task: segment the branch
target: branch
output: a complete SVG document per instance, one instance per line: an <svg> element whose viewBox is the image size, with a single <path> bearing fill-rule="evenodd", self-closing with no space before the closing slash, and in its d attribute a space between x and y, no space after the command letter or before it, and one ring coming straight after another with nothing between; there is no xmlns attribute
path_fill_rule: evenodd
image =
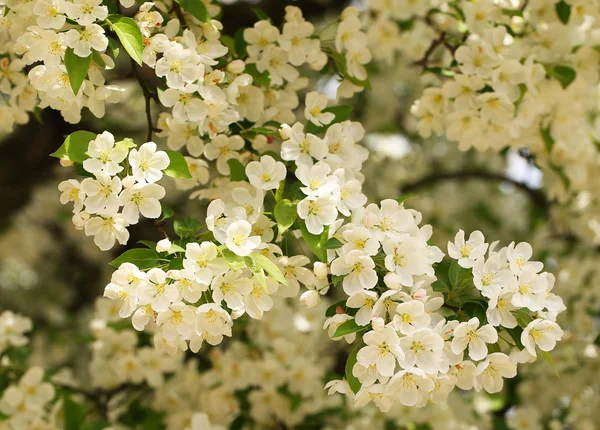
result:
<svg viewBox="0 0 600 430"><path fill-rule="evenodd" d="M530 188L524 183L516 181L501 174L480 170L467 170L455 172L441 172L432 174L402 188L403 193L410 193L438 182L447 180L460 181L465 181L475 179L493 182L506 182L511 184L529 196L532 202L542 210L547 211L550 206L550 203L542 192Z"/></svg>
<svg viewBox="0 0 600 430"><path fill-rule="evenodd" d="M162 130L154 127L152 118L151 107L151 100L158 102L158 97L149 90L139 71L137 66L133 59L131 61L132 73L138 82L142 90L144 96L145 102L145 109L148 128L147 135L147 141L152 141L153 136L153 132L161 132Z"/></svg>
<svg viewBox="0 0 600 430"><path fill-rule="evenodd" d="M177 17L180 22L180 25L183 26L187 27L188 26L185 18L181 9L176 1L173 1L172 8L172 9L175 13Z"/></svg>
<svg viewBox="0 0 600 430"><path fill-rule="evenodd" d="M441 32L437 39L433 40L422 58L413 62L413 64L421 67L426 68L429 62L430 57L433 53L440 45L445 44L446 34L445 32Z"/></svg>

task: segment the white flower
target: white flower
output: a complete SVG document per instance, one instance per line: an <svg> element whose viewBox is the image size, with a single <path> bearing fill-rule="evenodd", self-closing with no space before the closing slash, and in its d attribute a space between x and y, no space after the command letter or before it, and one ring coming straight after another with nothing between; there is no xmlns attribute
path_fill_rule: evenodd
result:
<svg viewBox="0 0 600 430"><path fill-rule="evenodd" d="M363 326L369 324L373 315L373 308L378 298L377 292L361 290L350 296L346 302L346 306L353 308L359 308L359 309L355 316L355 320L358 325Z"/></svg>
<svg viewBox="0 0 600 430"><path fill-rule="evenodd" d="M302 192L308 196L314 197L325 196L330 196L332 193L339 185L336 177L332 176L328 176L331 170L330 166L323 162L318 162L312 166L304 165L299 165L295 173L296 176L304 186L300 188Z"/></svg>
<svg viewBox="0 0 600 430"><path fill-rule="evenodd" d="M130 263L124 263L112 274L111 282L105 287L104 296L114 300L120 300L122 303L118 314L122 318L128 318L137 308L137 299L136 290L140 281L145 278L145 274L138 269L138 267Z"/></svg>
<svg viewBox="0 0 600 430"><path fill-rule="evenodd" d="M99 173L96 175L97 179L87 178L82 181L81 185L81 189L87 196L84 202L87 212L94 213L98 213L115 214L119 207L119 200L118 195L122 188L121 180L117 177L111 177L104 173Z"/></svg>
<svg viewBox="0 0 600 430"><path fill-rule="evenodd" d="M108 39L105 35L104 29L96 24L88 24L80 31L73 29L69 30L65 35L65 44L74 50L73 51L78 57L88 57L91 53L93 48L95 51L104 52L108 45Z"/></svg>
<svg viewBox="0 0 600 430"><path fill-rule="evenodd" d="M499 295L495 295L491 297L488 303L488 308L486 312L486 316L489 323L494 326L502 326L508 328L512 328L516 327L518 323L515 317L512 313L512 311L518 309L512 305L511 300L514 293L511 289L509 291L500 293Z"/></svg>
<svg viewBox="0 0 600 430"><path fill-rule="evenodd" d="M253 285L251 280L242 276L242 272L238 270L239 271L230 271L221 276L216 277L212 282L213 300L219 305L223 299L226 302L228 307L233 310L241 310L244 306L242 299L252 291Z"/></svg>
<svg viewBox="0 0 600 430"><path fill-rule="evenodd" d="M397 274L400 284L411 287L414 283L414 276L425 275L433 275L433 271L427 257L427 252L426 243L414 237L409 237L404 239L399 243L390 239L386 240L383 244L383 249L386 255L384 262L387 269Z"/></svg>
<svg viewBox="0 0 600 430"><path fill-rule="evenodd" d="M378 278L375 269L375 264L371 258L358 250L352 250L347 255L341 256L332 262L331 267L331 274L338 276L344 276L343 283L343 288L347 295L352 295L366 289L372 289L377 284Z"/></svg>
<svg viewBox="0 0 600 430"><path fill-rule="evenodd" d="M338 212L337 211L335 202L329 197L324 196L322 197L314 198L308 197L300 201L297 206L297 210L299 217L305 221L307 230L312 234L317 235L322 233L325 225L330 225L336 220Z"/></svg>
<svg viewBox="0 0 600 430"><path fill-rule="evenodd" d="M156 62L155 70L157 77L166 77L167 86L176 89L180 89L184 87L186 83L191 83L195 81L200 77L204 75L204 69L202 65L199 65L199 58L197 54L189 49L184 49L181 44L174 42L169 44L167 49L164 52L164 56Z"/></svg>
<svg viewBox="0 0 600 430"><path fill-rule="evenodd" d="M274 159L269 154L261 157L260 162L256 161L250 162L246 167L245 171L250 183L255 187L264 190L268 190L277 189L281 181L285 179L287 172L287 170L284 164Z"/></svg>
<svg viewBox="0 0 600 430"><path fill-rule="evenodd" d="M534 356L536 355L535 347L536 345L543 351L548 352L555 348L557 341L561 340L563 332L559 325L554 322L542 319L536 319L528 324L521 335L521 341L529 353Z"/></svg>
<svg viewBox="0 0 600 430"><path fill-rule="evenodd" d="M170 163L170 160L166 152L162 151L157 151L157 145L153 142L148 142L143 144L137 149L132 149L129 155L129 162L132 168L132 174L136 181L141 182L154 183L161 179L163 175L162 171L168 167Z"/></svg>
<svg viewBox="0 0 600 430"><path fill-rule="evenodd" d="M185 121L196 122L203 120L207 115L207 110L206 106L202 100L194 95L197 89L195 85L189 85L189 84L179 89L169 88L159 94L159 99L164 106L173 108L172 113L173 117L176 121L187 122Z"/></svg>
<svg viewBox="0 0 600 430"><path fill-rule="evenodd" d="M128 149L123 145L119 145L115 146L114 136L110 133L106 131L96 136L98 137L91 141L90 140L87 153L91 157L83 161L83 168L87 171L95 175L101 172L105 173L111 177L121 172L124 168L119 164L127 157Z"/></svg>
<svg viewBox="0 0 600 430"><path fill-rule="evenodd" d="M297 122L292 127L287 129L288 138L282 143L281 150L281 158L286 161L295 161L297 165L306 164L312 165L312 159L322 160L328 154L328 146L322 139L310 133L304 134L304 127L302 123Z"/></svg>
<svg viewBox="0 0 600 430"><path fill-rule="evenodd" d="M75 0L72 2L65 2L65 10L69 18L74 19L79 25L86 26L92 24L96 21L104 21L108 15L108 7L101 5L102 1L100 0Z"/></svg>
<svg viewBox="0 0 600 430"><path fill-rule="evenodd" d="M146 278L139 283L137 290L137 295L140 301L140 305L150 304L155 312L166 312L171 304L179 298L179 292L176 285L168 282L166 273L162 270L157 268L152 268L147 274Z"/></svg>
<svg viewBox="0 0 600 430"><path fill-rule="evenodd" d="M491 344L498 341L498 334L492 325L486 325L479 328L479 322L478 318L474 317L467 322L460 323L454 330L454 337L451 344L452 353L459 354L465 350L468 345L469 351L469 357L476 361L481 360L486 357L488 351L486 344Z"/></svg>
<svg viewBox="0 0 600 430"><path fill-rule="evenodd" d="M180 301L171 304L166 311L159 313L157 317L157 323L161 328L163 337L169 341L173 341L181 337L188 340L191 335L195 319L194 308Z"/></svg>
<svg viewBox="0 0 600 430"><path fill-rule="evenodd" d="M416 330L413 334L400 339L400 345L405 354L405 357L401 364L405 368L409 368L416 365L420 369L427 373L435 373L439 370L442 359L442 351L444 347L444 341L440 335L428 328Z"/></svg>
<svg viewBox="0 0 600 430"><path fill-rule="evenodd" d="M500 259L496 254L491 257L486 261L483 257L478 259L473 266L473 282L476 288L481 291L483 296L489 298L496 296L504 289L510 290L514 290L517 286L515 277L510 270L503 268Z"/></svg>
<svg viewBox="0 0 600 430"><path fill-rule="evenodd" d="M393 399L386 394L385 386L381 384L374 384L370 386L363 386L356 394L354 403L355 407L363 407L371 401L373 401L382 412L386 412L390 410L393 404Z"/></svg>
<svg viewBox="0 0 600 430"><path fill-rule="evenodd" d="M482 387L489 393L497 393L503 388L503 378L513 378L516 374L517 369L515 364L510 359L507 355L498 352L496 353L489 354L485 360L477 365L477 376L475 388L479 391Z"/></svg>
<svg viewBox="0 0 600 430"><path fill-rule="evenodd" d="M71 201L74 203L73 213L78 214L83 207L83 202L86 196L84 192L81 188L81 184L76 179L70 179L59 183L58 188L61 193L60 200L61 204L65 204Z"/></svg>
<svg viewBox="0 0 600 430"><path fill-rule="evenodd" d="M473 231L466 242L464 238L465 234L463 230L459 230L454 239L454 243L448 241L448 253L451 258L458 260L459 265L464 268L472 268L476 260L484 256L488 246L483 235L480 231Z"/></svg>
<svg viewBox="0 0 600 430"><path fill-rule="evenodd" d="M315 277L311 271L305 267L302 267L310 263L310 259L308 257L301 255L295 256L283 256L278 259L278 264L287 282L287 286L283 285L279 287L278 295L284 297L296 297L299 291L300 283L304 284L306 286L312 285L315 281ZM327 277L327 271L324 276Z"/></svg>
<svg viewBox="0 0 600 430"><path fill-rule="evenodd" d="M337 341L343 339L349 344L353 342L356 338L356 333L352 333L341 336L335 337L334 336L337 330L341 325L349 320L353 319L350 315L344 314L336 314L330 318L327 318L324 323L323 328L328 330L328 335L332 340Z"/></svg>
<svg viewBox="0 0 600 430"><path fill-rule="evenodd" d="M213 336L231 336L231 328L233 323L229 314L221 307L214 303L207 303L198 307L197 313L196 326L195 325L196 330L199 334L206 333Z"/></svg>
<svg viewBox="0 0 600 430"><path fill-rule="evenodd" d="M28 318L14 313L11 311L7 310L0 313L0 351L9 346L15 346L17 347L25 345L29 342L29 338L23 334L32 330L32 321Z"/></svg>
<svg viewBox="0 0 600 430"><path fill-rule="evenodd" d="M514 241L506 248L506 257L510 264L510 270L517 275L526 270L530 270L534 273L537 273L541 271L543 267L543 263L533 261L529 261L533 253L531 245L525 242L522 242L515 246Z"/></svg>
<svg viewBox="0 0 600 430"><path fill-rule="evenodd" d="M346 254L353 250L359 250L366 254L371 256L376 255L379 248L379 242L373 238L369 230L361 226L354 226L351 228L345 229L343 233L343 237L346 242L341 249L342 253Z"/></svg>
<svg viewBox="0 0 600 430"><path fill-rule="evenodd" d="M366 345L358 351L357 358L357 362L365 367L369 367L375 365L377 370L381 375L390 377L394 375L397 359L404 360L404 354L399 344L400 340L395 330L389 326L385 326L377 331L370 331L364 335L363 340Z"/></svg>
<svg viewBox="0 0 600 430"><path fill-rule="evenodd" d="M178 289L182 298L190 303L196 303L201 297L203 292L208 290L208 285L203 283L198 282L195 278L194 272L190 270L185 269L183 270L170 270L167 274L169 278L175 281L174 284Z"/></svg>
<svg viewBox="0 0 600 430"><path fill-rule="evenodd" d="M409 335L415 332L415 329L427 327L431 321L431 317L426 313L424 303L418 300L412 300L404 303L398 304L395 311L396 313L393 320L395 326L402 334Z"/></svg>
<svg viewBox="0 0 600 430"><path fill-rule="evenodd" d="M115 215L91 217L85 224L84 229L86 236L94 236L94 242L101 250L105 251L111 249L114 245L115 241L118 241L121 245L125 245L129 238L129 233L126 228L128 224L120 213Z"/></svg>
<svg viewBox="0 0 600 430"><path fill-rule="evenodd" d="M214 277L224 274L228 269L227 262L222 258L218 256L218 250L216 245L211 242L202 242L201 244L195 243L187 243L185 257L183 261L183 265L185 269L190 270L194 273L198 282L209 285Z"/></svg>
<svg viewBox="0 0 600 430"><path fill-rule="evenodd" d="M120 203L123 207L123 215L125 219L130 225L138 222L140 213L145 217L151 219L155 219L160 216L162 209L159 200L165 196L165 189L161 186L157 184L152 184L138 183L132 187L124 190L119 197Z"/></svg>
<svg viewBox="0 0 600 430"><path fill-rule="evenodd" d="M326 125L332 122L335 118L335 114L331 112L322 112L327 106L328 98L324 95L320 95L317 91L307 93L305 103L306 107L304 112L306 119L318 126Z"/></svg>
<svg viewBox="0 0 600 430"><path fill-rule="evenodd" d="M270 50L274 45L280 35L279 29L266 20L262 20L255 23L253 27L245 29L243 34L244 40L248 43L247 52L252 57L257 57L266 50Z"/></svg>
<svg viewBox="0 0 600 430"><path fill-rule="evenodd" d="M465 360L453 366L450 370L450 374L456 378L456 386L463 390L471 390L475 386L476 382L477 367L473 362L469 360Z"/></svg>
<svg viewBox="0 0 600 430"><path fill-rule="evenodd" d="M212 141L205 145L204 154L208 160L217 160L217 169L219 173L226 176L230 176L230 168L227 161L232 158L239 159L240 157L238 151L244 147L244 141L240 135L229 136L223 134L219 134L212 139Z"/></svg>
<svg viewBox="0 0 600 430"><path fill-rule="evenodd" d="M547 294L547 280L545 276L542 276L537 273L536 268L529 266L527 269L523 270L518 278L518 284L517 289L512 298L511 303L518 308L525 307L533 311L541 311L544 307Z"/></svg>
<svg viewBox="0 0 600 430"><path fill-rule="evenodd" d="M434 388L434 382L422 370L415 368L410 368L399 372L388 382L387 393L392 397L399 399L400 403L406 406L413 406L420 405L427 399L429 394Z"/></svg>
<svg viewBox="0 0 600 430"><path fill-rule="evenodd" d="M258 279L255 276L252 281L252 290L244 298L244 309L249 316L255 319L261 319L264 313L272 308L274 303L272 298L270 296L278 290L278 282L270 278L266 278L266 287L262 285Z"/></svg>
<svg viewBox="0 0 600 430"><path fill-rule="evenodd" d="M33 9L33 13L38 16L36 20L39 27L60 30L64 26L66 19L64 13L64 2L61 0L43 0L35 2Z"/></svg>
<svg viewBox="0 0 600 430"><path fill-rule="evenodd" d="M249 255L260 245L261 240L260 236L250 236L252 233L252 226L247 220L239 220L232 223L227 229L226 235L227 234L225 243L229 250L240 256L245 256Z"/></svg>

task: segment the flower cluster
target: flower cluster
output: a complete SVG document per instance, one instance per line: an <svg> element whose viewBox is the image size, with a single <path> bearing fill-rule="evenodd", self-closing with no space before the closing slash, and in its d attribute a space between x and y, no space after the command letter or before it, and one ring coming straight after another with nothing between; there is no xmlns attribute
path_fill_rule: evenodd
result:
<svg viewBox="0 0 600 430"><path fill-rule="evenodd" d="M497 243L487 244L479 231L473 232L466 242L462 229L448 245L449 256L454 260L449 269L447 283L440 280L433 265L442 261L443 255L440 249L426 244L431 235L431 226L418 227L420 216L418 212L406 210L395 201L387 200L378 207L372 204L352 219L356 222L339 229L341 245L331 265L331 274L337 276L349 298L335 307L334 314L325 324L334 340L344 339L349 343L354 342L358 334L366 331L356 343L347 366L346 381L331 381L329 385L332 389L352 396L357 407L372 401L384 412L397 403L407 406L425 406L429 401L442 402L455 387L465 390L475 389L495 393L502 389L504 379L516 376L517 363L536 360L536 346L544 353L553 349L564 333L555 321L558 314L565 309L561 298L551 293L555 277L542 271L543 263L531 261L532 251L530 244L521 243L496 250Z"/></svg>
<svg viewBox="0 0 600 430"><path fill-rule="evenodd" d="M144 143L138 149L130 139L115 143L114 136L108 132L104 132L91 140L84 151L87 155L82 164L83 170L92 176L81 180L71 179L61 182L58 187L62 193L60 197L61 203L74 202L73 222L77 229L84 229L86 236L93 236L95 244L102 250L110 250L117 240L121 245L126 244L129 238L129 233L126 227L138 223L140 215L152 219L158 218L162 211L159 200L165 196L165 189L156 182L163 178L163 171L169 167L170 159L166 152L158 151L155 142ZM87 144L82 140L82 146Z"/></svg>

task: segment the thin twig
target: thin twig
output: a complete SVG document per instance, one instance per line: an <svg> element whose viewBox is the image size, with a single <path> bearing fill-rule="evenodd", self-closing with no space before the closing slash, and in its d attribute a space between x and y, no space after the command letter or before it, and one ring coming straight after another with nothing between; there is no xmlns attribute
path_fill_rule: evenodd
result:
<svg viewBox="0 0 600 430"><path fill-rule="evenodd" d="M185 18L181 9L177 3L178 2L173 1L172 9L175 13L181 25L186 27L188 26Z"/></svg>
<svg viewBox="0 0 600 430"><path fill-rule="evenodd" d="M445 32L441 32L438 38L434 39L421 59L414 61L413 64L421 67L426 68L429 62L430 57L433 53L440 45L445 44L446 34Z"/></svg>
<svg viewBox="0 0 600 430"><path fill-rule="evenodd" d="M147 141L152 141L153 136L153 132L161 132L162 130L154 127L152 118L151 107L151 101L154 100L158 102L157 96L151 92L146 85L137 67L138 67L132 58L131 62L132 72L134 76L138 82L142 90L145 101L145 108L147 123Z"/></svg>

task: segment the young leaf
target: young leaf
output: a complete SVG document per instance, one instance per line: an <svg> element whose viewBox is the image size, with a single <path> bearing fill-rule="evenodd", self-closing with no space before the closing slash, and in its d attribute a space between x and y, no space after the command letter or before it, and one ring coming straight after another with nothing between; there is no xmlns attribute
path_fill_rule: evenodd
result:
<svg viewBox="0 0 600 430"><path fill-rule="evenodd" d="M246 56L247 43L244 38L243 35L244 29L240 28L236 31L234 39L234 46L237 57L242 58Z"/></svg>
<svg viewBox="0 0 600 430"><path fill-rule="evenodd" d="M553 360L549 352L540 350L542 355L544 358L550 365L552 369L555 373L558 379L560 379L560 377L557 371Z"/></svg>
<svg viewBox="0 0 600 430"><path fill-rule="evenodd" d="M202 22L209 22L211 18L207 8L205 4L202 0L176 0L181 6L185 10L197 19Z"/></svg>
<svg viewBox="0 0 600 430"><path fill-rule="evenodd" d="M259 263L253 258L255 256L245 256L244 259L245 264L250 270L257 279L262 286L266 289L266 277L263 269Z"/></svg>
<svg viewBox="0 0 600 430"><path fill-rule="evenodd" d="M256 7L255 7L251 9L253 12L259 20L266 20L270 21L271 20L269 16L263 9Z"/></svg>
<svg viewBox="0 0 600 430"><path fill-rule="evenodd" d="M325 262L327 259L327 253L322 243L322 238L323 234L326 239L328 233L328 229L325 229L321 235L314 235L307 231L304 221L300 223L300 229L302 233L302 237L311 250L317 257L320 261Z"/></svg>
<svg viewBox="0 0 600 430"><path fill-rule="evenodd" d="M136 22L131 18L118 15L110 15L107 20L113 30L116 34L125 50L138 65L142 66L142 56L144 47L142 34Z"/></svg>
<svg viewBox="0 0 600 430"><path fill-rule="evenodd" d="M330 124L322 126L318 126L310 122L307 124L305 129L307 133L317 134L325 132L331 125L344 121L350 118L353 107L348 105L340 105L323 109L323 113L334 113L335 117Z"/></svg>
<svg viewBox="0 0 600 430"><path fill-rule="evenodd" d="M462 276L468 271L459 265L457 260L453 260L450 266L448 273L449 280L453 288L458 287Z"/></svg>
<svg viewBox="0 0 600 430"><path fill-rule="evenodd" d="M166 150L166 152L170 160L170 165L163 171L167 175L176 178L184 178L191 179L192 177L190 173L188 165L185 159L182 154L176 151Z"/></svg>
<svg viewBox="0 0 600 430"><path fill-rule="evenodd" d="M292 202L287 199L283 199L278 201L274 209L274 215L278 226L278 230L279 234L281 234L291 227L297 218L297 204Z"/></svg>
<svg viewBox="0 0 600 430"><path fill-rule="evenodd" d="M451 291L450 287L446 284L440 281L436 281L432 283L432 288L434 292L447 293Z"/></svg>
<svg viewBox="0 0 600 430"><path fill-rule="evenodd" d="M226 161L230 168L230 181L245 181L248 179L245 172L245 168L239 160L234 158L232 158Z"/></svg>
<svg viewBox="0 0 600 430"><path fill-rule="evenodd" d="M271 278L282 284L287 285L287 281L284 276L279 267L268 258L261 254L251 255L251 256L257 264L261 267L269 274Z"/></svg>
<svg viewBox="0 0 600 430"><path fill-rule="evenodd" d="M137 266L140 270L149 269L155 266L158 261L159 257L157 253L151 249L141 248L137 248L126 251L114 260L109 263L112 267L119 268L121 264L128 262L133 264Z"/></svg>
<svg viewBox="0 0 600 430"><path fill-rule="evenodd" d="M231 251L227 249L221 249L221 253L225 259L230 268L234 270L238 270L244 267L248 264L244 257L239 256Z"/></svg>
<svg viewBox="0 0 600 430"><path fill-rule="evenodd" d="M96 138L96 134L88 131L77 131L67 136L67 137L62 145L53 153L49 156L80 163L90 157L87 154L88 146L90 141Z"/></svg>
<svg viewBox="0 0 600 430"><path fill-rule="evenodd" d="M362 385L358 378L353 375L352 371L354 366L357 362L357 354L360 348L361 343L357 343L357 344L352 350L346 362L345 369L345 376L348 383L352 391L356 394L360 389Z"/></svg>
<svg viewBox="0 0 600 430"><path fill-rule="evenodd" d="M184 269L183 264L183 258L173 258L169 264L168 269L171 270L182 270Z"/></svg>
<svg viewBox="0 0 600 430"><path fill-rule="evenodd" d="M174 210L173 209L162 204L161 203L162 215L161 219L165 220L166 219L172 218L174 214Z"/></svg>
<svg viewBox="0 0 600 430"><path fill-rule="evenodd" d="M562 0L555 4L555 9L560 21L564 24L566 25L568 22L570 18L571 12L571 6L563 0Z"/></svg>
<svg viewBox="0 0 600 430"><path fill-rule="evenodd" d="M546 72L551 76L555 78L560 82L561 86L565 89L576 79L576 71L572 68L567 66L559 65L553 66L546 66Z"/></svg>
<svg viewBox="0 0 600 430"><path fill-rule="evenodd" d="M80 430L82 426L86 416L83 405L73 401L69 393L65 393L63 397L64 425L64 430Z"/></svg>
<svg viewBox="0 0 600 430"><path fill-rule="evenodd" d="M411 193L413 194L408 194L400 197L395 200L400 204L404 203L407 200L411 198L417 197L417 194Z"/></svg>
<svg viewBox="0 0 600 430"><path fill-rule="evenodd" d="M338 249L342 247L343 245L343 243L338 239L334 237L331 237L325 244L325 249Z"/></svg>
<svg viewBox="0 0 600 430"><path fill-rule="evenodd" d="M365 330L370 326L361 326L357 325L355 319L350 319L340 325L336 330L333 337L339 337L354 333Z"/></svg>
<svg viewBox="0 0 600 430"><path fill-rule="evenodd" d="M70 84L74 94L77 95L82 84L87 76L88 70L91 62L92 56L91 54L86 57L81 57L75 54L72 48L67 48L65 52L64 62L69 78Z"/></svg>
<svg viewBox="0 0 600 430"><path fill-rule="evenodd" d="M521 341L521 334L523 333L523 329L519 326L517 326L513 328L504 328L504 329L510 336L515 343L519 350L523 350L525 348L524 347Z"/></svg>
<svg viewBox="0 0 600 430"><path fill-rule="evenodd" d="M255 64L251 63L246 65L245 72L251 75L253 79L253 83L257 85L262 86L269 89L271 79L270 78L270 74L266 70L263 72L259 72Z"/></svg>

